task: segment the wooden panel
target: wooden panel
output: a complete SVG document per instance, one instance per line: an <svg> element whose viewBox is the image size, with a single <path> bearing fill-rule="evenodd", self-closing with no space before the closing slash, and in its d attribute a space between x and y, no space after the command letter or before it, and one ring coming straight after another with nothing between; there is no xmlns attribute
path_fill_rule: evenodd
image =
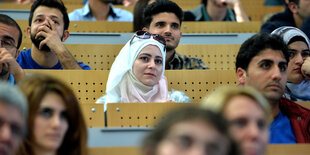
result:
<svg viewBox="0 0 310 155"><path fill-rule="evenodd" d="M310 153L310 144L290 144L292 145L286 144L288 145L283 144L279 145L279 144L277 145L268 145L267 151L267 155L309 155Z"/></svg>
<svg viewBox="0 0 310 155"><path fill-rule="evenodd" d="M103 109L104 109L104 104L85 103L84 103L82 104L80 104L84 117L85 120L87 124L87 127L91 128L94 127L105 127L105 117Z"/></svg>
<svg viewBox="0 0 310 155"><path fill-rule="evenodd" d="M153 127L167 112L180 107L184 106L195 105L191 103L113 103L111 104L107 104L107 123L108 127Z"/></svg>
<svg viewBox="0 0 310 155"><path fill-rule="evenodd" d="M272 145L268 145L266 155L309 155L310 153L310 144L293 144L289 145L281 144L274 144ZM131 155L139 155L141 154L140 150L142 150L138 147L110 147L102 148L104 147L101 147L97 148L89 148L88 150L89 155L101 155L105 154L112 155L124 155L122 154Z"/></svg>
<svg viewBox="0 0 310 155"><path fill-rule="evenodd" d="M168 80L168 88L169 90L173 89L182 91L186 93L186 95L190 97L194 103L199 103L202 98L207 94L213 91L217 87L224 85L229 85L236 86L237 82L235 71L231 70L168 70L164 73ZM95 101L105 93L106 84L108 76L109 71L105 70L89 70L91 71L83 70L24 70L28 73L41 73L51 75L60 79L61 79L71 87L74 91L80 103L95 103Z"/></svg>
<svg viewBox="0 0 310 155"><path fill-rule="evenodd" d="M177 47L176 51L181 54L186 55L190 57L196 57L201 58L204 63L212 70L235 70L235 64L236 56L238 52L241 45L239 44L223 44L219 45L215 44L181 44ZM111 67L117 55L124 45L120 44L65 44L65 45L75 58L75 59L84 63L90 66L92 70L109 70ZM31 48L31 43L24 43L21 47Z"/></svg>
<svg viewBox="0 0 310 155"><path fill-rule="evenodd" d="M97 147L93 148L88 148L88 155L140 155L140 148L138 147Z"/></svg>
<svg viewBox="0 0 310 155"><path fill-rule="evenodd" d="M306 102L297 101L299 102L295 102L306 108L310 109L310 101L304 101Z"/></svg>

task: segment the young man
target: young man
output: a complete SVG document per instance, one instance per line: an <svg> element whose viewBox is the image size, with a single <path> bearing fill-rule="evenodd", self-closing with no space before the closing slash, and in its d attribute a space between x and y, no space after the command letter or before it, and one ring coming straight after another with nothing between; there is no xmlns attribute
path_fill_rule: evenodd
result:
<svg viewBox="0 0 310 155"><path fill-rule="evenodd" d="M6 81L10 83L10 84L14 84L19 81L24 77L24 72L17 62L16 63L16 59L18 56L20 51L19 50L22 40L22 32L19 26L14 19L6 15L0 14L0 36L1 40L0 45L1 45L0 50L0 80Z"/></svg>
<svg viewBox="0 0 310 155"><path fill-rule="evenodd" d="M112 4L111 5L111 0L88 0L83 8L74 10L74 11L69 14L69 17L71 21L129 21L127 22L133 21L133 16L131 12L118 8L114 8Z"/></svg>
<svg viewBox="0 0 310 155"><path fill-rule="evenodd" d="M240 0L202 0L202 4L200 5L196 8L192 10L186 11L184 13L184 21L233 21L242 22L249 21L249 19L244 10L241 4ZM233 9L228 8L228 5L231 5Z"/></svg>
<svg viewBox="0 0 310 155"><path fill-rule="evenodd" d="M28 113L27 102L25 98L21 92L14 86L12 86L7 83L0 82L0 122L1 120L0 127L0 154L5 155L12 155L16 153L22 143L23 139L26 135L26 121Z"/></svg>
<svg viewBox="0 0 310 155"><path fill-rule="evenodd" d="M310 7L310 1L308 0L288 0L287 8L282 12L276 14L271 17L266 23L262 25L260 32L263 33L265 32L270 33L274 30L282 26L291 26L299 28L305 33L306 33L309 39L310 35Z"/></svg>
<svg viewBox="0 0 310 155"><path fill-rule="evenodd" d="M241 85L248 85L252 86L258 90L261 91L268 101L272 108L273 121L270 126L270 143L310 143L310 110L303 107L290 100L282 98L284 92L287 79L287 74L286 72L289 59L288 49L286 45L280 37L275 35L271 35L263 33L255 35L244 42L240 48L236 61L237 77Z"/></svg>
<svg viewBox="0 0 310 155"><path fill-rule="evenodd" d="M183 16L183 12L181 8L175 3L170 1L164 0L157 0L156 2L152 3L145 8L144 13L144 27L142 30L150 32L150 33L162 35L166 40L166 69L209 69L200 58L191 58L187 56L176 53L175 49L177 47L182 36L181 27L182 20Z"/></svg>
<svg viewBox="0 0 310 155"><path fill-rule="evenodd" d="M69 37L69 33L68 29L69 25L69 20L67 12L65 7L61 0L36 0L33 4L31 8L29 19L29 25L27 28L27 32L29 36L32 41L32 48L20 53L19 58L18 56L17 61L23 69L82 69L89 70L90 67L80 62L77 62L71 54L62 43Z"/></svg>

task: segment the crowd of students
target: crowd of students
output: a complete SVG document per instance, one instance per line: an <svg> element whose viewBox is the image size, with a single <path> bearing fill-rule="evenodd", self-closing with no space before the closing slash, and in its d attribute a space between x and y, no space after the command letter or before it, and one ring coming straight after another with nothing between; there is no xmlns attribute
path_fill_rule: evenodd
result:
<svg viewBox="0 0 310 155"><path fill-rule="evenodd" d="M142 153L146 155L151 154L163 155L182 154L265 154L267 144L295 143L310 143L310 110L301 106L293 101L310 101L309 87L310 71L310 43L306 33L291 25L281 25L271 33L262 33L256 34L248 39L241 45L236 60L236 75L239 82L239 87L223 87L211 93L201 102L199 107L186 107L167 114L146 138L143 144ZM35 0L31 7L27 34L32 42L32 48L22 52L19 50L22 40L22 32L15 20L6 15L0 15L0 35L1 39L0 58L0 78L7 83L0 82L0 152L4 154L43 154L67 154L82 155L87 154L87 131L86 124L77 99L72 90L61 81L45 75L32 75L26 77L23 69L91 69L88 65L76 61L63 43L70 35L68 29L70 21L75 15L69 16L64 5L61 0ZM97 103L167 102L191 102L184 92L174 91L169 93L167 80L164 74L165 70L188 69L209 69L200 58L195 58L177 53L176 49L182 36L181 27L183 19L183 10L174 2L167 0L158 0L154 2L144 1L143 24L139 29L124 46L116 58L110 71L104 96L98 99ZM207 9L211 4L227 9L226 3L238 5L239 1L222 1L221 5L217 5L220 1L215 0L204 1ZM297 1L288 0L289 6L301 4L303 0ZM85 5L90 7L94 0L90 1ZM237 8L234 7L237 16Z"/></svg>

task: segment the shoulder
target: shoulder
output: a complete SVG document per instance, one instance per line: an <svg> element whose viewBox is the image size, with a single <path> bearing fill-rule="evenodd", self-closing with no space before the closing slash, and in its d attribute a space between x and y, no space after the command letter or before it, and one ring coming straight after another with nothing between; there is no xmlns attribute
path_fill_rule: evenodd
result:
<svg viewBox="0 0 310 155"><path fill-rule="evenodd" d="M84 17L85 19L88 15L92 15L90 13L89 5L87 4L89 3L85 4L83 8L76 9L72 12L68 14L70 20L74 21L81 20L85 20Z"/></svg>
<svg viewBox="0 0 310 155"><path fill-rule="evenodd" d="M115 15L116 16L115 21L126 21L130 22L133 21L133 14L130 12L126 10L118 8L114 8L111 4L111 10L112 8L113 12Z"/></svg>
<svg viewBox="0 0 310 155"><path fill-rule="evenodd" d="M168 99L175 102L182 102L187 103L191 102L191 100L185 93L181 91L175 90L172 89L169 93L168 91Z"/></svg>
<svg viewBox="0 0 310 155"><path fill-rule="evenodd" d="M189 57L185 55L182 55L176 52L175 57L181 60L188 70L189 69L209 69L202 60L202 59L195 57Z"/></svg>
<svg viewBox="0 0 310 155"><path fill-rule="evenodd" d="M282 112L288 115L297 115L304 114L310 117L310 110L302 106L291 100L285 98L281 98L280 103L280 107L281 111L284 111Z"/></svg>

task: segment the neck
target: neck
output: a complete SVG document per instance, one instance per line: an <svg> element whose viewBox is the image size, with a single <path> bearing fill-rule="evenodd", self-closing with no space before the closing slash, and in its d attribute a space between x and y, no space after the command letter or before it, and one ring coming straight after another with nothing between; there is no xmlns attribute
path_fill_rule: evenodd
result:
<svg viewBox="0 0 310 155"><path fill-rule="evenodd" d="M297 14L293 14L293 17L297 28L300 28L302 24L304 19L300 16Z"/></svg>
<svg viewBox="0 0 310 155"><path fill-rule="evenodd" d="M209 3L208 3L206 7L207 9L206 8L207 13L211 20L212 21L222 21L224 20L226 15L227 9L226 7L222 8L219 7L215 5L211 2Z"/></svg>
<svg viewBox="0 0 310 155"><path fill-rule="evenodd" d="M109 15L110 7L109 3L105 3L98 0L90 0L89 3L90 8L92 16L98 20L107 20Z"/></svg>
<svg viewBox="0 0 310 155"><path fill-rule="evenodd" d="M271 108L272 116L273 120L279 113L280 109L279 104L280 104L278 99L278 101L270 101L269 99L269 102L271 106L272 110Z"/></svg>
<svg viewBox="0 0 310 155"><path fill-rule="evenodd" d="M38 49L35 45L32 45L31 54L32 59L41 66L46 67L50 67L48 68L55 66L58 62L58 58L53 52L49 51L42 51Z"/></svg>
<svg viewBox="0 0 310 155"><path fill-rule="evenodd" d="M169 63L173 58L175 51L175 49L168 51L166 51L166 69L167 67L168 65L169 67Z"/></svg>
<svg viewBox="0 0 310 155"><path fill-rule="evenodd" d="M41 147L35 147L34 145L34 154L37 155L57 155L56 150L48 150L44 149Z"/></svg>

